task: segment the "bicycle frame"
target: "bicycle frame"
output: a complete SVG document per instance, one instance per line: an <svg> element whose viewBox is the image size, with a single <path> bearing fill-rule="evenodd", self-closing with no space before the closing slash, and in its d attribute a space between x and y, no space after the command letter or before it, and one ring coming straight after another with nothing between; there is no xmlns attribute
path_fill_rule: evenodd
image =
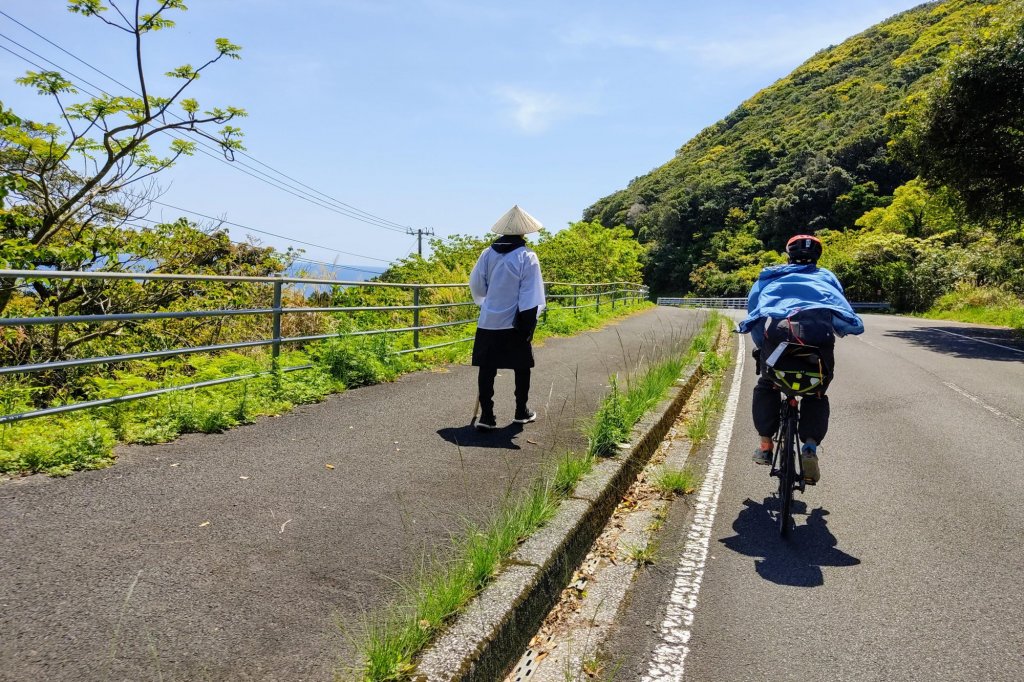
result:
<svg viewBox="0 0 1024 682"><path fill-rule="evenodd" d="M779 499L779 508L777 520L780 535L785 537L792 523L792 498L794 490L804 491L805 487L802 469L797 452L799 411L797 398L784 396L780 414L780 425L775 437L775 446L770 475L778 477L779 481L778 495Z"/></svg>

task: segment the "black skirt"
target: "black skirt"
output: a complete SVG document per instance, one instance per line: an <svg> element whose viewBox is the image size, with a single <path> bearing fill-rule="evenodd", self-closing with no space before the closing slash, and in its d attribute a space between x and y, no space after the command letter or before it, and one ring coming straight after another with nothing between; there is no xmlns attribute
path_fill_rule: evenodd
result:
<svg viewBox="0 0 1024 682"><path fill-rule="evenodd" d="M498 330L477 328L473 347L472 366L483 366L501 369L524 369L534 367L534 360L530 338L521 331L514 329L502 329Z"/></svg>

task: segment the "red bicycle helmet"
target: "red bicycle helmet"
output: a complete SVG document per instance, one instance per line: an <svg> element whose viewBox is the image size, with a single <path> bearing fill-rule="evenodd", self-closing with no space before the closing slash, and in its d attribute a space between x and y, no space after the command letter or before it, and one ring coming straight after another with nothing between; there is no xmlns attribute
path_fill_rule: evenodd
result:
<svg viewBox="0 0 1024 682"><path fill-rule="evenodd" d="M812 264L816 264L822 254L823 250L821 241L816 236L803 234L805 235L797 235L789 239L786 245L786 252L789 258L790 263Z"/></svg>

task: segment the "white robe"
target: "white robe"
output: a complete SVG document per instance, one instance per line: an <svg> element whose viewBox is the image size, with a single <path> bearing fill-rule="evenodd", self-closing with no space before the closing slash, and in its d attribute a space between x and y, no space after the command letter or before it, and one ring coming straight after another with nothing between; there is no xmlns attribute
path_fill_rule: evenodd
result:
<svg viewBox="0 0 1024 682"><path fill-rule="evenodd" d="M482 329L509 329L514 327L516 312L538 307L538 316L545 306L544 287L538 258L534 252L524 246L502 255L489 246L481 255L472 271L469 284L474 301L481 306L478 327Z"/></svg>

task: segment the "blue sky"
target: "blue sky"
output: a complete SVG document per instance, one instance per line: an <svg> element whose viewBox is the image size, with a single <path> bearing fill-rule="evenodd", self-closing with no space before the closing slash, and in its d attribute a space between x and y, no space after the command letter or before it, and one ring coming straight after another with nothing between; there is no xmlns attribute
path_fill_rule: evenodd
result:
<svg viewBox="0 0 1024 682"><path fill-rule="evenodd" d="M192 0L174 29L148 36L144 47L152 91L167 93L171 82L158 75L182 63L200 64L212 55L213 39L224 36L243 47L242 60L215 64L191 90L202 106L235 105L250 112L242 122L248 155L335 199L400 225L433 229L439 234L481 234L515 202L555 231L580 218L585 207L668 160L687 140L818 51L918 3L907 0L779 0L576 2L436 0ZM188 157L158 177L166 203L326 247L303 247L311 259L378 266L415 249L415 237L360 222L287 194L205 156ZM128 37L93 20L69 14L60 0L6 0L0 9L86 62L132 86L134 49ZM56 121L53 103L12 82L31 66L0 49L0 99L22 117ZM113 93L121 89L7 18L0 15L0 45L39 62L9 38ZM150 219L176 219L181 212L154 206ZM256 234L264 243L284 248L288 240ZM231 226L234 238L245 239L247 230Z"/></svg>

